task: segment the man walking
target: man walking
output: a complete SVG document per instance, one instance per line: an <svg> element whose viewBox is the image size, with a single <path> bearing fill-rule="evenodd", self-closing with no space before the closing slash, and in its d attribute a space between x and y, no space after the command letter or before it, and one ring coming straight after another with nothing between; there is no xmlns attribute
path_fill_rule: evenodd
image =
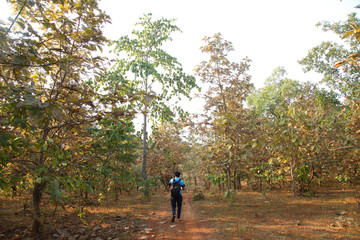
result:
<svg viewBox="0 0 360 240"><path fill-rule="evenodd" d="M171 188L171 198L172 216L173 214L171 222L173 222L175 221L176 213L176 206L177 208L177 217L178 221L181 221L181 214L182 200L182 196L181 189L182 191L185 187L185 184L183 180L181 179L180 178L180 172L177 171L175 174L175 178L171 179L169 182L168 188Z"/></svg>

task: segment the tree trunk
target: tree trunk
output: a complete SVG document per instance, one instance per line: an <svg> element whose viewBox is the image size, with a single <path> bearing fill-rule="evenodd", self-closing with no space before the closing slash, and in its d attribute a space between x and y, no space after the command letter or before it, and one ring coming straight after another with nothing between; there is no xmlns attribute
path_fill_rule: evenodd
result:
<svg viewBox="0 0 360 240"><path fill-rule="evenodd" d="M237 189L236 182L236 172L234 169L233 178L233 189L236 190Z"/></svg>
<svg viewBox="0 0 360 240"><path fill-rule="evenodd" d="M293 197L295 198L295 177L294 173L295 165L293 162L291 165L290 171L292 183L292 185L291 185Z"/></svg>
<svg viewBox="0 0 360 240"><path fill-rule="evenodd" d="M33 191L33 201L34 215L33 220L32 231L35 233L39 233L40 231L41 222L40 219L41 218L40 205L42 196L43 184L37 183L36 182Z"/></svg>
<svg viewBox="0 0 360 240"><path fill-rule="evenodd" d="M33 206L34 210L33 221L32 230L35 234L40 232L41 222L41 216L40 205L42 196L42 192L46 184L46 183L42 181L44 180L40 178L42 182L37 182L37 179L35 179L35 183L33 191ZM43 165L44 161L44 149L43 146L40 150L39 159L38 157L37 167L39 167ZM42 138L45 141L47 138L49 131L50 130L46 127L45 126ZM42 173L41 176L42 178Z"/></svg>
<svg viewBox="0 0 360 240"><path fill-rule="evenodd" d="M117 204L119 197L118 195L119 195L118 191L118 187L114 187L114 192L115 190L114 196L115 194L114 198L115 196L115 201Z"/></svg>
<svg viewBox="0 0 360 240"><path fill-rule="evenodd" d="M226 172L228 180L227 185L227 191L230 191L231 189L231 178L230 167L228 164L227 167Z"/></svg>
<svg viewBox="0 0 360 240"><path fill-rule="evenodd" d="M145 180L147 179L146 164L146 155L147 137L147 117L146 113L144 113L144 118L143 135L143 145L142 162L142 167L141 172L143 180ZM149 195L149 190L147 185L145 182L144 190L143 192L145 197L148 197ZM145 106L145 112L146 110L147 109Z"/></svg>
<svg viewBox="0 0 360 240"><path fill-rule="evenodd" d="M143 135L143 145L142 162L142 169L141 171L142 177L145 181L147 179L146 166L146 154L147 136L147 118L146 113L143 114L144 118Z"/></svg>
<svg viewBox="0 0 360 240"><path fill-rule="evenodd" d="M295 168L296 154L294 154L298 151L295 150L295 147L293 147L292 152L293 152L291 162L290 170L292 182L292 190L293 198L295 198L295 171L294 173ZM292 136L294 136L294 129L292 126L291 131Z"/></svg>
<svg viewBox="0 0 360 240"><path fill-rule="evenodd" d="M241 181L241 177L239 175L238 180L238 186L239 184L238 188L239 190L242 189Z"/></svg>

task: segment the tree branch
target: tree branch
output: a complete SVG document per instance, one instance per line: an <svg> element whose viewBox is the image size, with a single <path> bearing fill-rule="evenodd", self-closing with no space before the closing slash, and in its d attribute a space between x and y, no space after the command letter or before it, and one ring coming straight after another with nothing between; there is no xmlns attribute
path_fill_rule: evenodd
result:
<svg viewBox="0 0 360 240"><path fill-rule="evenodd" d="M10 26L5 34L5 36L9 33L12 27L21 13L26 4L27 0L24 0L24 2L21 8L16 16L14 20Z"/></svg>

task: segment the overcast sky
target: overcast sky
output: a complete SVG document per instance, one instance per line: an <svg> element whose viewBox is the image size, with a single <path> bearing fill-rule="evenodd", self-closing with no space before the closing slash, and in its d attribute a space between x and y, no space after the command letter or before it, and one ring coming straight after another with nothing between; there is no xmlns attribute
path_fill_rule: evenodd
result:
<svg viewBox="0 0 360 240"><path fill-rule="evenodd" d="M112 24L106 27L105 32L108 37L116 39L123 35L129 35L139 17L146 13L153 13L154 18L164 17L177 19L175 23L183 32L175 35L172 43L167 46L167 51L179 60L189 74L193 74L194 67L199 64L202 59L199 47L203 45L202 39L206 36L212 36L220 31L224 39L232 42L235 50L230 57L232 61L240 61L246 56L253 60L251 70L252 80L256 87L261 87L264 81L277 66L284 66L291 78L303 81L307 80L316 81L320 79L318 75L303 73L297 61L305 56L309 50L323 40L334 39L334 35L323 32L314 25L322 20L335 21L344 21L349 13L356 12L360 10L354 8L360 1L350 0L238 0L184 0L180 1L164 0L133 0L129 1L109 0L102 0L99 5L112 17Z"/></svg>
<svg viewBox="0 0 360 240"><path fill-rule="evenodd" d="M305 57L310 49L325 40L334 40L338 41L338 37L331 33L326 33L314 25L321 21L344 21L349 13L360 11L354 8L360 1L350 0L237 0L184 0L180 1L164 0L133 0L129 1L103 0L99 5L112 17L112 25L105 27L105 34L112 39L116 39L124 35L130 35L135 24L143 14L152 13L154 18L176 18L175 24L183 31L173 37L173 41L167 45L167 52L178 58L179 62L183 64L185 71L190 74L194 74L193 70L204 58L199 49L203 44L202 39L206 36L212 36L216 33L220 32L226 40L232 42L235 50L230 56L231 61L240 61L245 57L249 57L252 61L250 73L256 88L262 87L265 80L277 66L283 66L288 73L288 77L296 80L318 82L322 78L318 73L304 73L297 61ZM192 103L187 103L183 106L191 112L201 112L201 103L197 100Z"/></svg>
<svg viewBox="0 0 360 240"><path fill-rule="evenodd" d="M105 27L105 35L112 40L124 35L130 35L135 24L143 14L152 13L154 20L161 17L177 19L175 23L183 32L173 36L173 41L166 45L167 52L178 59L188 74L193 74L194 67L200 63L203 58L199 48L203 45L202 39L206 36L212 36L216 33L220 32L225 40L232 42L235 50L229 57L232 61L238 62L247 56L253 61L249 72L252 77L252 81L257 88L263 86L264 81L277 66L284 66L290 78L302 81L309 80L315 82L320 81L320 76L316 74L304 74L297 61L306 56L308 50L325 40L336 40L335 36L329 33L325 33L314 25L320 21L326 20L331 21L344 21L349 13L360 11L354 8L360 1L354 0L251 0L184 0L180 1L166 0L101 0L100 6L112 19L112 24ZM2 19L7 15L5 6L6 0L0 0L0 15Z"/></svg>

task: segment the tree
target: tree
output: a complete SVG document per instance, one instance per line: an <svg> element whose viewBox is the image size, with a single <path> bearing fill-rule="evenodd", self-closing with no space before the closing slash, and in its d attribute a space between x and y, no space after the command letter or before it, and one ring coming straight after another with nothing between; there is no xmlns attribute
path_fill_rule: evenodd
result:
<svg viewBox="0 0 360 240"><path fill-rule="evenodd" d="M312 70L317 72L323 74L323 82L333 89L339 92L342 96L351 101L352 99L357 97L359 90L358 80L360 76L357 67L347 68L346 64L344 68L335 68L342 65L342 63L348 62L355 63L356 55L359 51L360 43L356 38L347 38L351 32L357 32L357 28L356 26L360 24L360 20L357 18L355 13L353 13L348 15L348 19L346 21L342 22L331 23L327 21L321 22L316 25L322 28L323 31L331 31L340 37L338 38L343 38L342 42L344 45L335 42L325 41L310 50L306 57L298 62L303 66L305 73Z"/></svg>
<svg viewBox="0 0 360 240"><path fill-rule="evenodd" d="M327 147L338 168L337 179L347 182L355 189L356 200L359 202L359 193L355 188L359 181L360 177L358 153L359 135L359 116L360 90L358 82L360 72L358 68L359 50L360 43L359 38L359 27L360 21L354 13L348 15L347 21L334 23L324 22L318 25L322 26L324 31L332 31L340 37L345 46L330 42L324 42L319 46L314 47L305 58L299 62L304 66L306 71L314 70L324 75L323 80L328 86L341 93L344 98L343 103L343 109L339 112L335 118L341 130L332 132L337 138Z"/></svg>
<svg viewBox="0 0 360 240"><path fill-rule="evenodd" d="M152 146L149 150L148 155L149 166L148 169L151 176L158 176L165 187L167 187L169 182L173 175L177 170L181 171L181 167L186 158L186 154L190 149L189 144L183 141L180 134L181 130L177 124L162 123L163 124L155 128L152 134L151 140Z"/></svg>
<svg viewBox="0 0 360 240"><path fill-rule="evenodd" d="M236 145L240 145L244 141L244 136L248 136L246 126L244 129L243 122L239 118L245 119L247 115L243 105L248 95L253 88L253 86L250 82L251 77L247 73L250 66L250 60L246 57L241 63L230 62L227 56L233 49L232 43L223 39L219 32L212 37L204 37L205 46L201 47L201 51L210 55L208 61L204 61L195 68L196 73L204 83L208 84L208 89L204 97L205 101L206 123L202 132L207 132L205 141L207 146L209 146L209 155L217 160L213 163L226 175L225 180L227 183L227 189L230 190L230 181L233 162L240 157L236 153Z"/></svg>
<svg viewBox="0 0 360 240"><path fill-rule="evenodd" d="M261 171L267 172L276 171L289 173L292 181L292 192L294 197L297 184L301 194L310 190L310 184L317 178L321 178L321 173L325 173L329 168L330 160L331 156L328 152L328 146L335 139L333 133L338 131L339 124L336 123L336 117L341 105L334 92L323 89L319 89L316 85L309 83L302 83L284 77L287 72L282 68L278 68L266 82L264 87L253 94L250 98L249 103L254 111L264 118L264 124L267 125L264 137L266 143L271 143L267 146L271 153L263 166L269 165ZM278 169L270 169L276 163Z"/></svg>
<svg viewBox="0 0 360 240"><path fill-rule="evenodd" d="M41 224L40 204L44 191L50 191L52 201L61 198L64 192L59 182L64 181L67 176L71 183L72 166L83 163L90 146L93 140L87 128L93 126L105 115L112 115L118 107L120 96L111 93L99 94L93 86L94 81L88 79L97 77L103 59L94 53L102 48L106 40L101 31L101 26L109 21L109 17L98 8L98 4L96 0L84 1L67 0L57 1L18 1L11 1L16 12L23 8L20 15L11 31L6 36L5 32L8 28L4 26L0 27L1 34L0 41L1 45L0 60L1 125L1 163L3 168L8 168L12 166L21 166L23 172L19 173L23 176L30 176L26 179L32 187L34 212L33 231L38 232ZM11 183L11 177L17 174L1 176L3 185ZM118 114L116 118L121 118L125 114Z"/></svg>
<svg viewBox="0 0 360 240"><path fill-rule="evenodd" d="M171 40L171 33L181 30L175 25L173 25L174 20L170 20L162 18L158 20L152 20L152 14L147 14L140 18L140 21L135 25L140 27L132 32L133 38L126 36L122 37L118 40L113 42L115 52L119 57L125 55L126 59L119 59L115 67L114 71L118 71L124 78L131 79L130 84L134 93L138 95L138 100L136 103L137 110L143 115L143 143L142 166L141 171L143 179L147 179L146 165L147 137L147 130L148 116L152 119L160 119L160 121L170 121L174 118L175 110L182 112L180 107L171 108L168 103L173 97L182 95L189 97L190 91L197 86L194 77L185 74L179 62L173 57L161 48L166 41Z"/></svg>
<svg viewBox="0 0 360 240"><path fill-rule="evenodd" d="M296 98L300 96L300 83L296 81L290 79L286 77L287 73L283 67L277 67L273 72L270 77L265 80L264 87L254 92L249 96L248 100L249 106L255 110L259 114L263 114L267 117L276 118L276 109L284 100L289 104L297 99Z"/></svg>
<svg viewBox="0 0 360 240"><path fill-rule="evenodd" d="M282 179L286 171L280 170L280 164L277 157L271 154L272 144L274 139L273 135L278 134L273 132L278 126L274 126L279 119L283 117L283 113L280 108L284 107L283 111L286 112L288 106L299 98L302 92L301 89L301 84L297 81L288 79L286 70L282 67L278 67L272 72L271 76L266 79L264 87L253 92L248 98L248 102L250 109L255 113L254 120L259 123L256 125L256 129L253 134L256 141L253 141L253 148L251 152L253 156L250 164L251 170L249 175L251 183L258 187L262 188L263 180L265 180L271 185L270 183L275 183Z"/></svg>
<svg viewBox="0 0 360 240"><path fill-rule="evenodd" d="M352 100L349 104L349 110L346 112L343 127L345 133L338 137L341 139L340 144L337 148L333 148L333 152L335 156L341 156L343 160L337 178L338 180L350 183L350 184L354 190L355 198L358 205L360 202L360 196L359 192L356 188L360 181L360 167L358 155L359 151L358 145L360 141L359 136L360 131L359 127L360 117L359 111L360 107L360 93L358 88L355 88L352 92ZM346 39L352 43L352 45L358 46L360 42L360 30L359 28L360 22L353 13L354 17L349 16L348 24L343 27L352 28L343 34L342 38ZM359 61L360 55L357 48L352 48L350 53L346 59L337 62L334 67L339 69L342 65L344 72L351 71L359 72ZM359 9L359 5L355 7Z"/></svg>

